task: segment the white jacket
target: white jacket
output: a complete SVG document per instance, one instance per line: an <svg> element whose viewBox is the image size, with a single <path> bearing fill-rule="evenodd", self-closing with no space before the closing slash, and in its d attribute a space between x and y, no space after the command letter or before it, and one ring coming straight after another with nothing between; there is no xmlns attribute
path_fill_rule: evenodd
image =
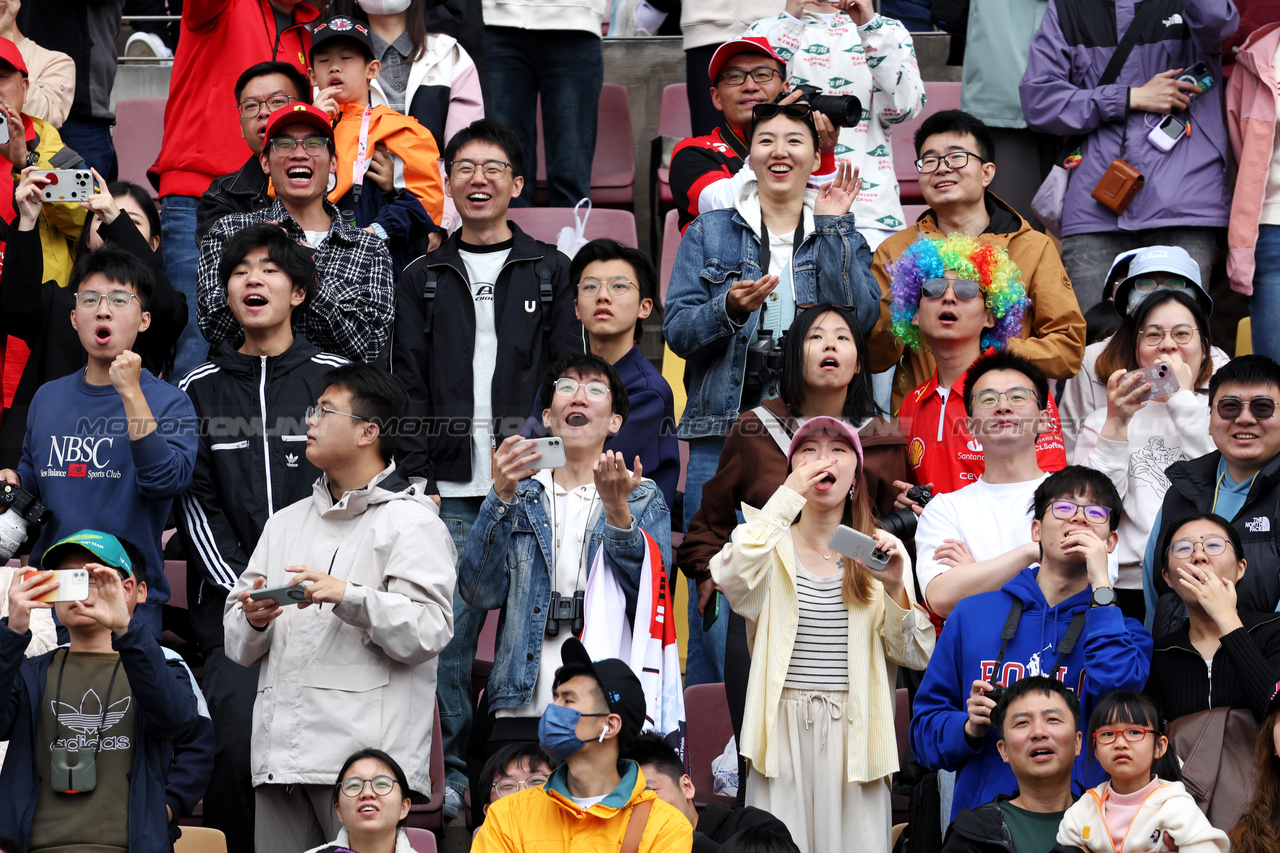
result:
<svg viewBox="0 0 1280 853"><path fill-rule="evenodd" d="M508 27L530 30L587 31L598 37L602 37L602 23L606 9L606 0L482 0L483 22L486 27Z"/></svg>
<svg viewBox="0 0 1280 853"><path fill-rule="evenodd" d="M227 657L247 667L262 660L252 735L252 783L333 785L344 758L365 746L384 749L403 765L413 790L430 794L429 762L438 655L452 637L456 555L448 533L421 480L407 481L391 464L364 489L349 492L336 502L330 497L325 477L317 479L312 496L280 510L269 520L243 574L228 597L224 620ZM288 607L261 632L250 626L236 597L263 576L268 587L289 583L291 565L305 565L347 581L343 602L335 606Z"/></svg>
<svg viewBox="0 0 1280 853"><path fill-rule="evenodd" d="M305 853L319 853L332 846L347 848L350 843L348 829L341 827L334 841L313 848ZM416 853L404 829L397 829L394 853Z"/></svg>
<svg viewBox="0 0 1280 853"><path fill-rule="evenodd" d="M829 19L806 11L803 21L786 13L754 23L746 34L764 37L787 62L789 84L809 83L829 94L857 96L863 106L862 121L855 127L841 129L835 155L860 171L862 186L851 209L858 227L894 232L905 226L892 155L892 126L915 117L925 104L925 93L910 33L900 21L877 14L863 26L856 26L848 15L839 12Z"/></svg>
<svg viewBox="0 0 1280 853"><path fill-rule="evenodd" d="M1126 441L1113 441L1100 436L1108 413L1105 404L1087 417L1075 447L1073 463L1094 468L1104 473L1116 486L1122 500L1123 514L1118 529L1119 588L1140 589L1142 585L1142 563L1149 536L1170 484L1164 470L1174 462L1201 457L1216 448L1209 432L1210 413L1207 392L1203 389L1199 392L1180 391L1172 395L1167 402L1150 401L1132 417L1128 425Z"/></svg>
<svg viewBox="0 0 1280 853"><path fill-rule="evenodd" d="M1056 837L1057 844L1082 848L1093 853L1169 853L1173 850L1183 853L1228 853L1230 845L1226 833L1212 826L1180 782L1162 782L1148 797L1139 810L1119 850L1115 849L1102 813L1102 804L1109 789L1109 782L1104 782L1081 797L1065 812Z"/></svg>

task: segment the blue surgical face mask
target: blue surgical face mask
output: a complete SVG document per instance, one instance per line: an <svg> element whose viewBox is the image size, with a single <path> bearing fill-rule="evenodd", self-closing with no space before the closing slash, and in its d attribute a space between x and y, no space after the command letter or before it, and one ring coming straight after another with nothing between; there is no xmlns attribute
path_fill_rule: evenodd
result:
<svg viewBox="0 0 1280 853"><path fill-rule="evenodd" d="M559 763L581 750L586 743L577 736L576 729L582 715L578 710L552 703L546 709L540 719L538 729L539 743L544 752L552 759L553 763Z"/></svg>

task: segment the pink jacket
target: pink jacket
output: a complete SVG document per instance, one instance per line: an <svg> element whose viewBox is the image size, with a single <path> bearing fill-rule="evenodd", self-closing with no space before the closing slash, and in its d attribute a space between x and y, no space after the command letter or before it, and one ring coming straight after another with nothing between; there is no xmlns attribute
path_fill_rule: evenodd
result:
<svg viewBox="0 0 1280 853"><path fill-rule="evenodd" d="M1255 269L1254 251L1259 229L1259 222L1274 148L1280 141L1276 139L1277 113L1278 69L1274 67L1275 54L1280 35L1280 23L1270 23L1254 32L1239 50L1236 66L1228 82L1226 96L1228 118L1227 125L1233 151L1239 165L1229 222L1227 269L1232 289L1246 295L1252 295Z"/></svg>

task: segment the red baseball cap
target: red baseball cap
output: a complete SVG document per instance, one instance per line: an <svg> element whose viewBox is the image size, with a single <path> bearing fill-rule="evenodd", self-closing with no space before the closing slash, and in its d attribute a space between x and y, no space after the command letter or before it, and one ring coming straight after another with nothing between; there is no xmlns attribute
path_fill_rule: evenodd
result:
<svg viewBox="0 0 1280 853"><path fill-rule="evenodd" d="M7 38L0 37L0 61L7 63L23 74L24 77L29 76L28 68L16 44Z"/></svg>
<svg viewBox="0 0 1280 853"><path fill-rule="evenodd" d="M710 62L708 71L711 82L715 84L725 63L734 55L744 52L755 52L777 61L782 67L785 75L786 62L770 45L767 39L762 37L743 37L723 43L715 52Z"/></svg>
<svg viewBox="0 0 1280 853"><path fill-rule="evenodd" d="M265 133L265 138L270 141L283 127L294 124L304 124L314 128L331 141L335 138L332 122L326 112L312 105L303 103L296 103L277 110L270 115Z"/></svg>

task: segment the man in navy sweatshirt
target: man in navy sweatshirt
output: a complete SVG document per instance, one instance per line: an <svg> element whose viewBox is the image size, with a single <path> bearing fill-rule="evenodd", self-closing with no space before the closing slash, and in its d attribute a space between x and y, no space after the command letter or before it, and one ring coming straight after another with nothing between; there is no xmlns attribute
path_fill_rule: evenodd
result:
<svg viewBox="0 0 1280 853"><path fill-rule="evenodd" d="M141 358L132 348L139 333L149 327L153 278L148 266L129 253L109 245L78 260L68 281L77 303L69 318L88 357L85 369L45 384L35 393L29 411L19 470L0 469L0 480L19 485L39 497L52 513L31 551L31 563L38 565L45 548L85 526L134 541L145 558L148 601L138 604L135 618L158 638L162 631L161 607L169 597L160 540L173 499L184 492L191 483L197 447L197 421L189 397L141 367Z"/></svg>
<svg viewBox="0 0 1280 853"><path fill-rule="evenodd" d="M959 602L946 622L916 697L910 731L912 750L918 762L927 768L957 772L951 817L1016 789L1018 781L997 750L998 732L993 729L991 715L1001 691L1026 675L1051 675L1076 692L1085 721L1100 697L1113 690L1141 690L1149 673L1152 639L1139 622L1123 617L1109 578L1107 556L1116 547L1121 501L1113 483L1097 470L1071 465L1047 478L1033 494L1032 540L1040 544L1040 563L1023 570L998 591L971 596ZM1078 757L1072 779L1086 789L1103 781L1102 769Z"/></svg>

